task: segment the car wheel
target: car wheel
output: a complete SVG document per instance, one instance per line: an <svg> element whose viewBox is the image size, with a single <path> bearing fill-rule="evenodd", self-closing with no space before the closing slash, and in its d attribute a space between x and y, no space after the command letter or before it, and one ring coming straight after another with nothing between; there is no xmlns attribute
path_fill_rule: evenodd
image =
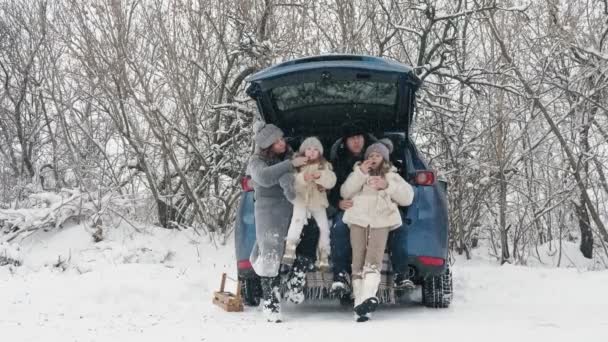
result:
<svg viewBox="0 0 608 342"><path fill-rule="evenodd" d="M244 304L248 306L259 306L262 293L260 281L259 277L252 277L254 278L240 279L241 287L241 294Z"/></svg>
<svg viewBox="0 0 608 342"><path fill-rule="evenodd" d="M431 308L447 308L451 303L453 293L452 274L448 266L442 275L426 277L422 285L422 300L424 305Z"/></svg>

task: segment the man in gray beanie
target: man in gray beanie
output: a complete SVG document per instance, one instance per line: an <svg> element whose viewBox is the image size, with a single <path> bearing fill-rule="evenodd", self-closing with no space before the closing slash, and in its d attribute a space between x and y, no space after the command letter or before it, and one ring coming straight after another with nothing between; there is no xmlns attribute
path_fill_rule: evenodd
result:
<svg viewBox="0 0 608 342"><path fill-rule="evenodd" d="M351 270L352 254L350 240L350 231L347 225L343 222L342 218L345 210L352 206L352 201L342 199L340 195L340 188L352 171L354 165L364 159L364 153L366 148L372 143L376 141L372 136L364 133L364 123L360 122L345 122L340 129L342 136L332 147L330 156L330 160L334 168L337 178L336 186L330 191L329 198L330 205L338 211L333 216L333 225L330 231L331 256L333 275L332 293L342 301L350 301L350 296L351 290L349 284L349 277Z"/></svg>

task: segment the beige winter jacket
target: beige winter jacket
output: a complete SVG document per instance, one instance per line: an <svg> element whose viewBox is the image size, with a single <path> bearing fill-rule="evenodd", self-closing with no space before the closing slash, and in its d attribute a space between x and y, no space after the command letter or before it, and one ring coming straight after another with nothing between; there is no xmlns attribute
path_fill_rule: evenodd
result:
<svg viewBox="0 0 608 342"><path fill-rule="evenodd" d="M295 178L295 184L296 198L293 204L313 208L327 208L329 204L328 203L327 196L325 191L319 191L317 185L321 185L324 189L330 189L334 187L336 183L336 175L332 170L331 163L327 162L322 167L320 163L309 164L301 167ZM320 178L309 182L304 181L304 175L307 173L313 173L318 171L320 174Z"/></svg>
<svg viewBox="0 0 608 342"><path fill-rule="evenodd" d="M345 211L343 221L347 224L353 224L364 227L377 228L385 228L396 229L402 225L402 221L398 206L407 206L411 204L413 200L414 194L413 188L397 173L394 167L387 173L385 177L388 184L387 188L383 190L374 190L368 183L369 175L363 173L359 168L360 162L355 164L354 169L340 189L342 198L353 200L353 207Z"/></svg>

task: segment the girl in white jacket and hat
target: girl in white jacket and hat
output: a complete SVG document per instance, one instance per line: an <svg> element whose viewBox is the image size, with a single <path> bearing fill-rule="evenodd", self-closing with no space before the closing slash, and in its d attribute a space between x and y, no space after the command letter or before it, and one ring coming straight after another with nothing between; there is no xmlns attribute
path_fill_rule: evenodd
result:
<svg viewBox="0 0 608 342"><path fill-rule="evenodd" d="M368 147L365 153L365 161L355 164L354 169L340 189L342 197L353 201L353 206L344 213L343 221L349 226L352 249L352 283L355 300L354 307L355 315L358 322L363 322L368 320L377 307L379 301L376 295L380 284L382 263L389 232L401 226L402 222L401 216L398 206L407 206L412 203L414 194L413 189L396 171L389 161L390 149L382 143L378 142Z"/></svg>
<svg viewBox="0 0 608 342"><path fill-rule="evenodd" d="M301 143L298 156L307 158L307 163L297 168L294 185L296 198L292 200L294 206L293 213L286 240L285 252L282 262L287 265L291 265L296 257L296 248L300 241L300 236L304 226L310 217L314 217L320 232L317 255L317 266L324 271L329 268L328 258L330 253L330 230L326 210L329 205L326 191L334 187L336 183L336 176L331 165L323 156L323 145L316 137L308 137Z"/></svg>

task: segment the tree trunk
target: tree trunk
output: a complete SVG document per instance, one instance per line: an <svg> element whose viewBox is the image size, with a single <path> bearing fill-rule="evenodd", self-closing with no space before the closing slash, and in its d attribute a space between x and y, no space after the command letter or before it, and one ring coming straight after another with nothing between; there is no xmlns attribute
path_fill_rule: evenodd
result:
<svg viewBox="0 0 608 342"><path fill-rule="evenodd" d="M503 109L504 103L504 92L498 89L496 109L496 115L495 119L497 120L496 131L494 136L495 142L495 148L496 158L499 168L499 226L501 245L501 264L509 262L510 256L508 241L508 230L506 221L507 203L507 182L505 172L506 161L505 144L506 137L505 124L505 114Z"/></svg>
<svg viewBox="0 0 608 342"><path fill-rule="evenodd" d="M579 226L581 234L580 250L585 258L591 259L593 254L593 235L591 227L589 223L589 215L584 203L582 195L580 199L580 204L575 204L575 211L578 218Z"/></svg>
<svg viewBox="0 0 608 342"><path fill-rule="evenodd" d="M582 193L580 199L580 203L575 205L575 211L578 218L581 237L580 246L580 250L586 258L591 259L593 252L593 235L588 212ZM582 122L580 133L580 143L582 151L580 153L579 159L582 163L581 172L585 175L584 182L587 187L588 185L589 173L589 160L588 155L591 155L589 140L589 132L593 118L592 110L589 114L576 112L574 112L575 118L577 113L581 114Z"/></svg>

